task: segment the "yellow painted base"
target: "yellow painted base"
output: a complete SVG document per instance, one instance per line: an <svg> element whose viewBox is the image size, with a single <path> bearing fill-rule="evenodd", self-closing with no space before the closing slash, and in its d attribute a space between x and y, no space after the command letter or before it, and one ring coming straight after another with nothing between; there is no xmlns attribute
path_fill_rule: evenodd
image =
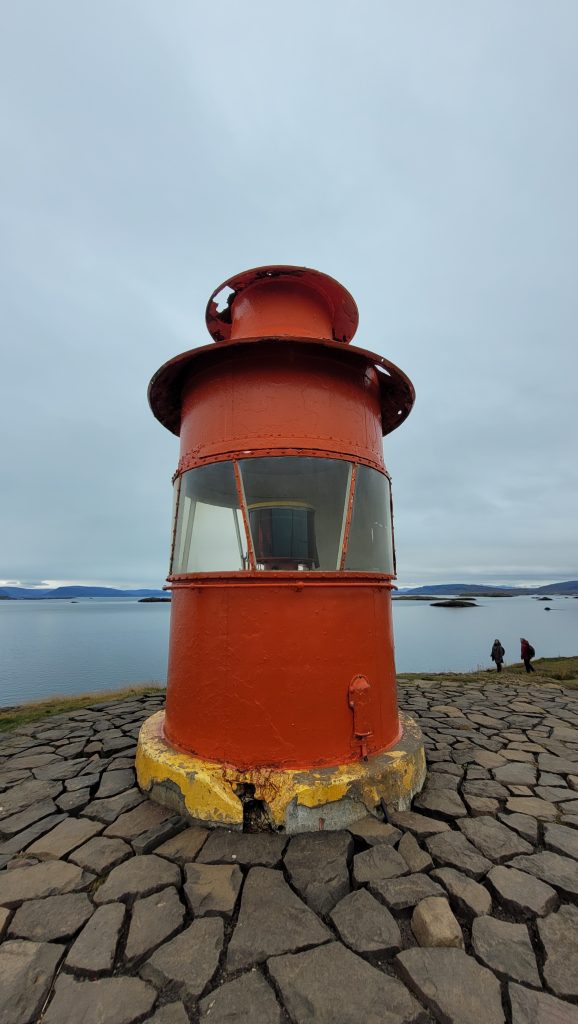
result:
<svg viewBox="0 0 578 1024"><path fill-rule="evenodd" d="M145 721L139 735L136 758L136 772L139 786L155 800L194 820L210 826L221 825L241 829L243 825L243 806L238 794L246 784L254 785L254 798L262 802L272 828L293 832L343 828L368 813L375 814L382 798L387 805L399 810L408 809L413 796L420 791L425 780L426 768L422 734L414 720L400 713L402 736L395 748L368 760L311 770L254 769L245 772L230 765L207 761L177 751L168 744L163 735L164 712L160 711Z"/></svg>

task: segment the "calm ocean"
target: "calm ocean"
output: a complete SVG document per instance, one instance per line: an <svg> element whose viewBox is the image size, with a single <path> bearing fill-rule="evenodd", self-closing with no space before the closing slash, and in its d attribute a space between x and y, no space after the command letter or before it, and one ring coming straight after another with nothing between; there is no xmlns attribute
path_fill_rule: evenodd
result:
<svg viewBox="0 0 578 1024"><path fill-rule="evenodd" d="M86 599L73 603L69 601L0 601L0 705L4 706L61 694L72 694L118 688L131 683L165 683L170 606L166 604L142 604L130 599L116 600ZM461 671L490 666L489 653L493 640L499 638L506 650L506 662L519 660L519 636L527 636L539 656L578 655L578 598L556 598L546 603L529 597L476 599L479 607L471 609L438 609L425 602L402 601L393 605L397 668L399 672Z"/></svg>

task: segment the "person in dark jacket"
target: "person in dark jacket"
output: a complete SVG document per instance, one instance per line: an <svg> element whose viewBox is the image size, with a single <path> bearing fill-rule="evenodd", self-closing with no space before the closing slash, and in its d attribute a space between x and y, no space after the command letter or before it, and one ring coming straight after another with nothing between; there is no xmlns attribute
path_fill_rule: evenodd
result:
<svg viewBox="0 0 578 1024"><path fill-rule="evenodd" d="M520 638L521 646L521 659L523 662L527 673L534 672L535 670L531 664L531 660L535 655L535 650L526 638Z"/></svg>
<svg viewBox="0 0 578 1024"><path fill-rule="evenodd" d="M499 639L496 639L493 644L491 651L491 658L496 664L497 673L501 671L503 660L504 660L505 650Z"/></svg>

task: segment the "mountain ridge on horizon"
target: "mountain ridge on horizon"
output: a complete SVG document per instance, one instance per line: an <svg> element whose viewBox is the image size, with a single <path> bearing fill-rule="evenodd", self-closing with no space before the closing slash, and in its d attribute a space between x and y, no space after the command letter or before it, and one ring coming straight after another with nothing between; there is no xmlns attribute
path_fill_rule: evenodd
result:
<svg viewBox="0 0 578 1024"><path fill-rule="evenodd" d="M99 587L75 585L52 588L29 588L6 586L0 588L0 598L7 598L13 600L45 600L97 597L167 597L166 593L160 588L127 589L107 587Z"/></svg>
<svg viewBox="0 0 578 1024"><path fill-rule="evenodd" d="M399 588L397 594L410 596L448 594L476 594L480 596L525 596L556 594L563 595L578 595L578 581L572 580L532 587L499 585L450 583L446 584L436 584L411 588Z"/></svg>
<svg viewBox="0 0 578 1024"><path fill-rule="evenodd" d="M409 596L451 594L476 594L480 596L524 596L556 594L563 595L578 595L578 580L571 580L534 587L520 587L480 584L462 584L458 583L438 584L410 588L404 587L395 591L400 595ZM52 588L31 588L8 586L0 587L0 599L19 600L69 600L74 598L107 597L167 597L166 592L159 588L126 589L109 587L99 587L75 585Z"/></svg>

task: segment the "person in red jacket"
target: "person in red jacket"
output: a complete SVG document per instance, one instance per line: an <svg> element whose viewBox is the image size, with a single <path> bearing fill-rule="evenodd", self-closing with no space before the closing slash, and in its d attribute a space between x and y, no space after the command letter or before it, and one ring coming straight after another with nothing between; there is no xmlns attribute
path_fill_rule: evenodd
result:
<svg viewBox="0 0 578 1024"><path fill-rule="evenodd" d="M535 655L535 650L526 638L520 638L521 646L521 659L523 662L527 673L534 672L535 670L531 664L531 660Z"/></svg>

